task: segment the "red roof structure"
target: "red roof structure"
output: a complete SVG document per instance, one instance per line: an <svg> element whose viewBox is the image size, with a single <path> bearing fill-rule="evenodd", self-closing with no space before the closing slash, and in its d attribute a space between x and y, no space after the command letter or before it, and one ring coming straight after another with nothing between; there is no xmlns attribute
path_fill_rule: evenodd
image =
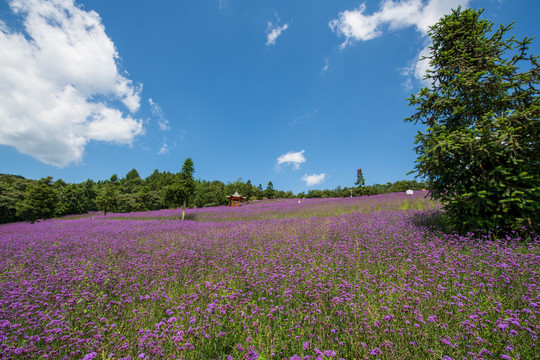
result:
<svg viewBox="0 0 540 360"><path fill-rule="evenodd" d="M242 196L236 191L233 195L226 196L226 197L229 201L229 207L242 206L242 202L246 200L246 198Z"/></svg>

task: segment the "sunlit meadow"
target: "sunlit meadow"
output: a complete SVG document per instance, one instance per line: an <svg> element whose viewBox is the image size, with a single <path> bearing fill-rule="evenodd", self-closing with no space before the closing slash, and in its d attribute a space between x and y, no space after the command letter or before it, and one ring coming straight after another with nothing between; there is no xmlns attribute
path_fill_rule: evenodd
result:
<svg viewBox="0 0 540 360"><path fill-rule="evenodd" d="M523 232L497 239L493 236L463 237L441 231L444 222L437 204L426 198L425 191L413 195L393 194L359 198L291 200L254 202L240 208L221 207L189 210L187 221L178 221L179 210L49 220L33 224L19 223L0 226L0 358L7 359L392 359L539 359L538 341L540 304L540 236Z"/></svg>

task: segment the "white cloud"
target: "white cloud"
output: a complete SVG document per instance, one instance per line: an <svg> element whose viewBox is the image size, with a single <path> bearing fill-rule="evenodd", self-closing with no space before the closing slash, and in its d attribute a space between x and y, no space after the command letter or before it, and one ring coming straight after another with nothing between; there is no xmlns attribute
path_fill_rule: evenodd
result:
<svg viewBox="0 0 540 360"><path fill-rule="evenodd" d="M275 25L274 25L270 22L268 23L267 34L267 40L266 44L267 46L275 44L276 40L281 34L284 31L288 28L288 24L284 24L283 26Z"/></svg>
<svg viewBox="0 0 540 360"><path fill-rule="evenodd" d="M305 174L301 179L305 182L307 186L311 186L319 184L325 179L327 175L324 173L320 173L322 174L317 174L309 175Z"/></svg>
<svg viewBox="0 0 540 360"><path fill-rule="evenodd" d="M391 30L395 30L407 27L413 26L423 37L427 37L428 28L433 25L443 16L450 13L452 9L456 9L458 6L467 7L471 0L404 0L400 1L388 0L383 0L380 4L380 10L370 15L365 14L366 7L365 4L360 5L357 9L344 11L338 14L338 18L330 21L329 25L332 30L340 36L344 36L345 40L340 46L342 49L354 41L366 41L381 36L385 27ZM419 65L410 68L410 74L415 76L418 79L422 79L427 68L427 61ZM424 55L427 48L423 48L418 56Z"/></svg>
<svg viewBox="0 0 540 360"><path fill-rule="evenodd" d="M381 32L376 28L379 26L377 17L373 16L365 16L364 13L366 7L363 3L358 9L342 11L339 15L339 19L334 19L330 21L329 25L333 31L340 35L344 35L346 39L341 45L342 49L349 43L350 39L361 40L366 41L379 36Z"/></svg>
<svg viewBox="0 0 540 360"><path fill-rule="evenodd" d="M184 129L180 129L178 133L178 138L179 136L180 141L183 141L187 133Z"/></svg>
<svg viewBox="0 0 540 360"><path fill-rule="evenodd" d="M315 109L309 112L307 112L301 115L296 117L296 118L287 124L290 126L295 126L295 125L303 123L310 120L312 118L318 113L318 109L316 107Z"/></svg>
<svg viewBox="0 0 540 360"><path fill-rule="evenodd" d="M407 77L405 84L406 89L409 91L413 88L413 79L415 79L419 82L424 86L429 86L428 79L424 79L424 77L427 73L427 70L430 69L429 60L423 58L430 55L429 44L422 48L419 52L416 58L410 61L410 65L408 67L404 68L402 74Z"/></svg>
<svg viewBox="0 0 540 360"><path fill-rule="evenodd" d="M306 162L306 160L303 154L304 154L305 150L303 150L299 152L289 152L278 157L277 160L277 164L278 168L281 164L288 164L293 166L293 169L297 170L299 169L301 164Z"/></svg>
<svg viewBox="0 0 540 360"><path fill-rule="evenodd" d="M24 32L11 31L4 23L0 24L0 117L0 144L10 146L45 163L61 167L81 161L86 144L91 140L105 141L120 144L131 144L136 136L144 132L142 122L124 113L112 104L119 100L132 113L139 109L141 86L135 84L120 73L117 63L119 56L111 39L107 36L99 15L93 11L85 11L71 0L13 0L9 3L12 10L22 21Z"/></svg>
<svg viewBox="0 0 540 360"><path fill-rule="evenodd" d="M218 0L218 8L221 10L227 7L227 0Z"/></svg>
<svg viewBox="0 0 540 360"><path fill-rule="evenodd" d="M326 72L328 70L329 66L329 60L327 59L325 59L325 65L322 69L323 72Z"/></svg>
<svg viewBox="0 0 540 360"><path fill-rule="evenodd" d="M151 99L153 98L149 98L149 102L151 109L152 114L157 118L159 128L163 131L167 131L170 130L169 121L165 118L164 113L160 106Z"/></svg>
<svg viewBox="0 0 540 360"><path fill-rule="evenodd" d="M428 59L422 59L430 55L429 45L420 50L418 57L418 60L414 62L414 65L412 69L412 74L418 79L423 79L424 75L426 74L428 69L430 68Z"/></svg>
<svg viewBox="0 0 540 360"><path fill-rule="evenodd" d="M182 141L183 141L186 134L186 130L180 129L177 134L173 137L172 141L169 141L164 135L163 139L163 143L159 151L158 150L158 155L168 154L169 153L173 150L177 148L178 144L177 140Z"/></svg>
<svg viewBox="0 0 540 360"><path fill-rule="evenodd" d="M165 141L167 140L164 140L164 142L158 153L160 155L164 154L169 153L169 148L167 143Z"/></svg>

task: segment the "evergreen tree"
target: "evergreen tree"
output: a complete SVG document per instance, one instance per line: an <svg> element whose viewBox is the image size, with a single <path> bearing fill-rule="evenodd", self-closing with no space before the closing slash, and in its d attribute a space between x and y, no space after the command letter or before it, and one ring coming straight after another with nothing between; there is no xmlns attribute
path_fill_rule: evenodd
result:
<svg viewBox="0 0 540 360"><path fill-rule="evenodd" d="M263 191L262 184L259 184L257 188L257 200L259 200L263 199L264 194Z"/></svg>
<svg viewBox="0 0 540 360"><path fill-rule="evenodd" d="M185 209L194 194L195 188L195 181L193 177L194 171L194 165L192 159L187 157L182 167L181 172L176 175L176 178L174 183L165 187L165 197L168 202L175 206L182 206L182 221L185 217Z"/></svg>
<svg viewBox="0 0 540 360"><path fill-rule="evenodd" d="M270 181L267 185L267 187L265 191L265 194L268 199L273 199L275 195L275 192L274 187L272 182Z"/></svg>
<svg viewBox="0 0 540 360"><path fill-rule="evenodd" d="M356 179L355 185L359 187L363 187L365 184L365 180L362 171L362 169L357 169L357 181Z"/></svg>
<svg viewBox="0 0 540 360"><path fill-rule="evenodd" d="M253 194L253 186L250 180L248 180L246 184L246 190L245 194L246 198L246 201L248 204L251 197Z"/></svg>
<svg viewBox="0 0 540 360"><path fill-rule="evenodd" d="M527 55L531 39L527 38L521 41L506 36L512 25L502 26L492 32L493 22L480 18L482 11L459 8L441 19L429 32L432 42L428 58L431 69L425 77L432 84L409 98L410 104L416 106L416 113L404 121L424 124L427 130L418 133L415 143L418 156L415 168L419 175L427 180L427 184L435 198L441 200L454 225L462 231L481 229L487 230L496 228L513 229L540 222L540 144L539 140L540 90L540 69L537 56Z"/></svg>

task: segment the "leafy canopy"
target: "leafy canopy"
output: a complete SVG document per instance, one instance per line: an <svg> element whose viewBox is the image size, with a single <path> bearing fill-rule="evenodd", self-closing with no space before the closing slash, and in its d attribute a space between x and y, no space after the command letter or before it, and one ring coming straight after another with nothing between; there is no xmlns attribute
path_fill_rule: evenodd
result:
<svg viewBox="0 0 540 360"><path fill-rule="evenodd" d="M105 216L107 212L116 211L118 204L118 195L115 183L116 179L113 181L111 176L111 181L107 182L97 197L96 202L99 210L103 211Z"/></svg>
<svg viewBox="0 0 540 360"><path fill-rule="evenodd" d="M191 158L187 157L185 160L180 173L177 173L173 183L165 187L164 192L164 196L167 201L175 206L182 206L182 220L184 219L186 206L193 196L195 189L195 181L193 177L194 171L194 164Z"/></svg>
<svg viewBox="0 0 540 360"><path fill-rule="evenodd" d="M37 220L50 218L54 216L54 210L58 199L51 185L51 177L41 178L41 180L27 186L25 197L16 203L16 215L22 219L33 223Z"/></svg>
<svg viewBox="0 0 540 360"><path fill-rule="evenodd" d="M537 56L527 55L532 39L526 38L521 41L506 36L513 25L501 26L492 32L493 22L479 18L483 11L459 8L441 19L429 32L432 42L428 58L430 67L425 79L432 85L407 99L417 110L406 122L422 123L427 129L418 132L415 143L418 157L415 168L419 176L425 178L433 196L442 201L451 220L458 229L465 231L480 229L515 229L525 225L537 225L540 221L540 171L539 124L540 102L539 92L540 70Z"/></svg>

